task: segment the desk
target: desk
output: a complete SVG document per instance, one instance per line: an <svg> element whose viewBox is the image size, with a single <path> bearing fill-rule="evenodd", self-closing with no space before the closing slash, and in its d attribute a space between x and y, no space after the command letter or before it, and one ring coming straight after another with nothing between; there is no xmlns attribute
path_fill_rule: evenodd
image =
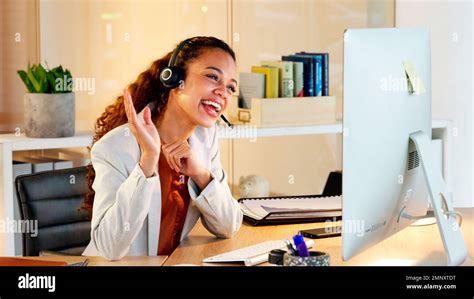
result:
<svg viewBox="0 0 474 299"><path fill-rule="evenodd" d="M342 261L341 252L341 237L337 237L315 240L317 250L329 253L331 257L331 265L339 266L376 265L421 265L442 266L447 264L442 241L436 224L425 226L410 226L380 243L366 250L348 261ZM209 266L228 265L237 265L235 264L201 263L204 258L268 240L289 238L302 229L324 227L325 223L295 224L289 225L267 226L256 227L243 223L239 232L232 239L218 239L205 230L199 222L186 238L165 262L165 266L180 264L192 264ZM461 228L468 250L468 256L462 265L474 265L474 207L465 209L458 209L463 215L463 223Z"/></svg>
<svg viewBox="0 0 474 299"><path fill-rule="evenodd" d="M87 266L162 266L168 257L169 256L127 256L117 261L109 261L101 257L95 256L86 257L84 256L35 256L33 257L23 257L21 258L49 261L65 261L69 263L75 263L84 261L87 258L89 262Z"/></svg>

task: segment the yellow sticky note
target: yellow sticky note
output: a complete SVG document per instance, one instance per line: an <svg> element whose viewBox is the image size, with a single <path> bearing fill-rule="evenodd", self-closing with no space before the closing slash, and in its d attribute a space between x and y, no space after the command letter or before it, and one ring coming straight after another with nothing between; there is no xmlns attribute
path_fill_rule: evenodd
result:
<svg viewBox="0 0 474 299"><path fill-rule="evenodd" d="M408 60L404 60L403 63L405 71L407 77L408 91L410 95L418 95L422 94L426 92L424 85L421 79L416 72L413 64L412 61Z"/></svg>

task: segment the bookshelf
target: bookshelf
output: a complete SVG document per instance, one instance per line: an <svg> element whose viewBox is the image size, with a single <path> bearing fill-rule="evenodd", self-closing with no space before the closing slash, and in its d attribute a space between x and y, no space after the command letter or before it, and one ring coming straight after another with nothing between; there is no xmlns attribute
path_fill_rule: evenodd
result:
<svg viewBox="0 0 474 299"><path fill-rule="evenodd" d="M333 124L306 126L278 127L270 128L256 128L257 137L265 137L288 136L301 135L324 134L339 134L343 132L342 120L338 120ZM432 122L432 130L440 130L445 131L450 125L452 121L440 119L434 119ZM231 130L224 128L220 129L224 132L220 133L220 138L225 139L234 139L235 137L230 134ZM440 136L439 133L433 135L436 136ZM236 126L238 131L239 126Z"/></svg>
<svg viewBox="0 0 474 299"><path fill-rule="evenodd" d="M61 149L85 147L90 146L92 139L92 132L79 132L76 136L63 138L29 138L23 135L17 136L14 134L0 134L0 221L5 221L9 219L14 219L14 212L13 193L15 192L13 184L13 166L12 164L13 152L19 151L49 149ZM323 134L341 134L343 131L343 124L340 120L333 124L323 125L267 128L255 128L256 137L271 137L304 135ZM445 120L437 119L432 121L433 139L439 139L443 140L443 173L449 189L451 185L450 161L452 125L450 120ZM15 241L15 234L0 231L0 256L13 256L17 247L22 245ZM219 133L220 138L232 142L239 137L232 134L232 130L222 126ZM232 149L229 153L230 159L232 159ZM234 130L238 130L240 126L236 126Z"/></svg>
<svg viewBox="0 0 474 299"><path fill-rule="evenodd" d="M267 128L261 128L249 129L254 131L256 133L256 137L270 137L303 135L324 134L337 134L342 133L342 122L340 120L333 124L322 125L302 126L281 127ZM221 133L219 137L222 139L237 139L233 135L231 129L223 128ZM238 131L240 126L236 126L236 131Z"/></svg>

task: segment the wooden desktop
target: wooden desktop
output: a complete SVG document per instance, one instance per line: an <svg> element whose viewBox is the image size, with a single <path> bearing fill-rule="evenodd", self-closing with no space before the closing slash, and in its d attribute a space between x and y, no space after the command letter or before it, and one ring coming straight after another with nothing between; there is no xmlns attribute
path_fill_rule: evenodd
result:
<svg viewBox="0 0 474 299"><path fill-rule="evenodd" d="M324 251L330 254L332 266L394 265L446 265L447 263L441 238L436 224L424 226L410 226L380 243L368 249L347 261L342 261L341 252L341 237L336 237L321 239L315 239L315 246L312 250ZM232 265L236 264L202 263L204 258L258 243L264 241L290 238L300 230L321 227L325 227L325 222L318 223L266 226L253 226L243 223L238 233L230 239L218 239L212 235L199 223L194 228L189 235L169 257L163 265L168 266L183 264L191 264L207 266ZM461 229L468 249L468 256L462 265L473 265L474 247L474 207L465 209L458 209L463 215L463 221ZM271 265L267 263L263 265Z"/></svg>
<svg viewBox="0 0 474 299"><path fill-rule="evenodd" d="M168 256L127 256L117 261L109 261L102 257L94 256L89 257L83 256L73 256L51 255L47 255L49 256L19 257L19 258L39 260L46 261L64 261L70 264L82 262L87 259L88 263L87 266L162 266L166 260Z"/></svg>
<svg viewBox="0 0 474 299"><path fill-rule="evenodd" d="M108 261L100 257L87 257L89 261L89 266L163 266L186 265L211 266L233 266L242 264L216 263L202 263L204 258L255 244L263 241L290 238L300 230L320 227L324 227L325 223L313 223L255 227L244 223L238 233L230 239L219 239L211 234L198 222L189 235L170 256L144 256L136 257L128 256L118 261ZM335 237L315 240L315 247L311 249L330 253L332 266L383 266L388 265L395 266L416 265L443 266L447 264L442 242L436 224L424 226L410 226L380 243L366 250L348 261L342 261L341 254L341 237ZM461 229L468 249L468 255L462 266L474 266L474 208L459 209L463 216L463 221ZM40 257L24 257L40 260L65 261L72 263L83 261L86 257L76 256L67 257L62 256L44 256ZM268 266L270 263L265 263L261 266Z"/></svg>

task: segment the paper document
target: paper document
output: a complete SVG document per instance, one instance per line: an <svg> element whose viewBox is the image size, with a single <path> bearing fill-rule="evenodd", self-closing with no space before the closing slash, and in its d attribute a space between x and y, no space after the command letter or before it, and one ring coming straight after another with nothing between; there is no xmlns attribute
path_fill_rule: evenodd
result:
<svg viewBox="0 0 474 299"><path fill-rule="evenodd" d="M261 219L271 213L282 213L276 216L277 217L285 218L286 217L301 217L302 213L309 215L307 216L328 215L334 212L330 211L340 211L342 208L342 203L341 196L332 196L330 197L318 197L296 198L279 198L257 199L248 199L240 203L243 213L255 219Z"/></svg>
<svg viewBox="0 0 474 299"><path fill-rule="evenodd" d="M421 79L418 75L415 70L414 64L409 60L404 60L403 63L407 80L408 87L408 91L410 95L419 95L425 93L426 91L424 87L423 83Z"/></svg>

